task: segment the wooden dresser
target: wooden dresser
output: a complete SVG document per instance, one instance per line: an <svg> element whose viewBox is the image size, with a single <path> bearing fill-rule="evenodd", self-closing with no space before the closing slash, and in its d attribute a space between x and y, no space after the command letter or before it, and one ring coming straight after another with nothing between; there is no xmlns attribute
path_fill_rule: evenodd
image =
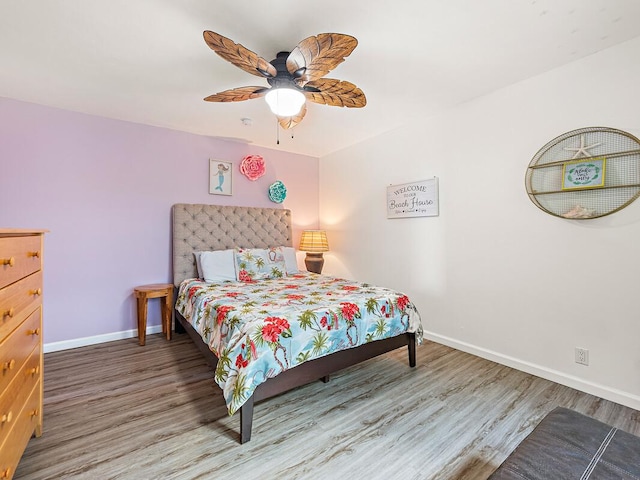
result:
<svg viewBox="0 0 640 480"><path fill-rule="evenodd" d="M0 479L11 479L32 434L40 437L42 433L43 381L42 328L42 302L43 284L42 267L44 230L0 229Z"/></svg>

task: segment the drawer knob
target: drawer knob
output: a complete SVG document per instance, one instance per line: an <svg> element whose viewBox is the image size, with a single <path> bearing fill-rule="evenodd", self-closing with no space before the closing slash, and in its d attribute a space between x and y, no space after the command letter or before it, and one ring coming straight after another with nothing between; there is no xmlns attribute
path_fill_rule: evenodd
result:
<svg viewBox="0 0 640 480"><path fill-rule="evenodd" d="M12 413L11 411L6 414L3 414L0 418L0 424L9 423L12 421Z"/></svg>
<svg viewBox="0 0 640 480"><path fill-rule="evenodd" d="M27 330L27 334L30 335L39 335L40 333L40 328L34 328L36 329L31 329Z"/></svg>
<svg viewBox="0 0 640 480"><path fill-rule="evenodd" d="M29 292L31 295L38 296L42 294L42 290L43 289L39 288L35 290L30 290Z"/></svg>
<svg viewBox="0 0 640 480"><path fill-rule="evenodd" d="M37 366L27 370L27 374L36 375L39 373L39 366Z"/></svg>
<svg viewBox="0 0 640 480"><path fill-rule="evenodd" d="M13 359L11 360L2 364L2 368L3 372L8 370L12 370L14 367L16 363L15 359Z"/></svg>
<svg viewBox="0 0 640 480"><path fill-rule="evenodd" d="M7 259L2 259L0 260L0 264L4 265L8 265L12 268L15 264L15 258L13 257L11 257Z"/></svg>
<svg viewBox="0 0 640 480"><path fill-rule="evenodd" d="M28 256L31 257L37 258L40 257L40 252L38 251L34 251L36 252L28 252Z"/></svg>
<svg viewBox="0 0 640 480"><path fill-rule="evenodd" d="M37 417L39 415L39 411L37 408L32 410L29 413L30 417Z"/></svg>
<svg viewBox="0 0 640 480"><path fill-rule="evenodd" d="M0 478L10 478L12 473L11 468L8 467L1 472L0 473Z"/></svg>
<svg viewBox="0 0 640 480"><path fill-rule="evenodd" d="M8 316L9 318L13 317L15 312L15 308L13 307L11 307L11 308L3 313L3 318Z"/></svg>

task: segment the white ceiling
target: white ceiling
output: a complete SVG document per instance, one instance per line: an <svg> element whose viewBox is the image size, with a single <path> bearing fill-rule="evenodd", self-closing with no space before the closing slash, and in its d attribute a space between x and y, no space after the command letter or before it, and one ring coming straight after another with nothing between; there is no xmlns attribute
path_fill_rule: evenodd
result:
<svg viewBox="0 0 640 480"><path fill-rule="evenodd" d="M380 0L325 0L321 2L282 0L20 0L0 0L0 96L118 119L240 141L320 157L414 120L552 69L640 35L640 0L410 0L391 2ZM306 118L293 132L280 132L280 145L276 145L276 122L263 99L226 104L203 102L203 97L232 87L268 84L221 59L203 42L202 31L214 30L271 61L279 50L291 51L302 38L326 31L354 35L360 43L353 53L327 77L350 81L364 90L369 104L360 110L310 104ZM242 118L251 118L251 126L243 125Z"/></svg>

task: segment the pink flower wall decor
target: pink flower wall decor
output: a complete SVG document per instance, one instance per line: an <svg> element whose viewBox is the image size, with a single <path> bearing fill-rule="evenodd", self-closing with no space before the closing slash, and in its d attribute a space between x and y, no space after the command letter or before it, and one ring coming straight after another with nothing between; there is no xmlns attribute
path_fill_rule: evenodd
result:
<svg viewBox="0 0 640 480"><path fill-rule="evenodd" d="M263 157L259 155L246 155L243 159L240 165L240 172L246 176L249 180L254 181L261 177L265 172L265 163Z"/></svg>

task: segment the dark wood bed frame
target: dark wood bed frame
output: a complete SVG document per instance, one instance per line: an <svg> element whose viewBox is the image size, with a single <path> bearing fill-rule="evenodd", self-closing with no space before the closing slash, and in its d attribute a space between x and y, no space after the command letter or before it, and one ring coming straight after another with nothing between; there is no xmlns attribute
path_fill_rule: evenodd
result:
<svg viewBox="0 0 640 480"><path fill-rule="evenodd" d="M280 209L178 204L173 206L173 274L177 300L177 288L183 279L196 277L193 252L201 250L217 250L239 246L261 248L277 245L292 245L290 210ZM378 340L303 363L283 372L259 385L240 409L240 443L248 442L251 437L254 404L316 380L328 381L330 374L407 345L410 367L416 367L416 339L414 333L406 333L389 339ZM198 333L182 315L175 311L175 333L188 333L209 364L215 369L218 359Z"/></svg>
<svg viewBox="0 0 640 480"><path fill-rule="evenodd" d="M408 346L409 366L414 368L416 364L415 339L415 333L406 334L382 340L378 340L353 348L336 352L323 357L308 361L283 372L261 384L255 389L253 394L242 406L240 410L240 442L244 443L250 440L252 427L254 403L276 396L295 388L317 380L327 382L331 374L369 359L405 346ZM215 369L218 359L187 320L182 317L179 313L175 312L176 321L175 326L176 333L187 333L192 339L210 365Z"/></svg>

